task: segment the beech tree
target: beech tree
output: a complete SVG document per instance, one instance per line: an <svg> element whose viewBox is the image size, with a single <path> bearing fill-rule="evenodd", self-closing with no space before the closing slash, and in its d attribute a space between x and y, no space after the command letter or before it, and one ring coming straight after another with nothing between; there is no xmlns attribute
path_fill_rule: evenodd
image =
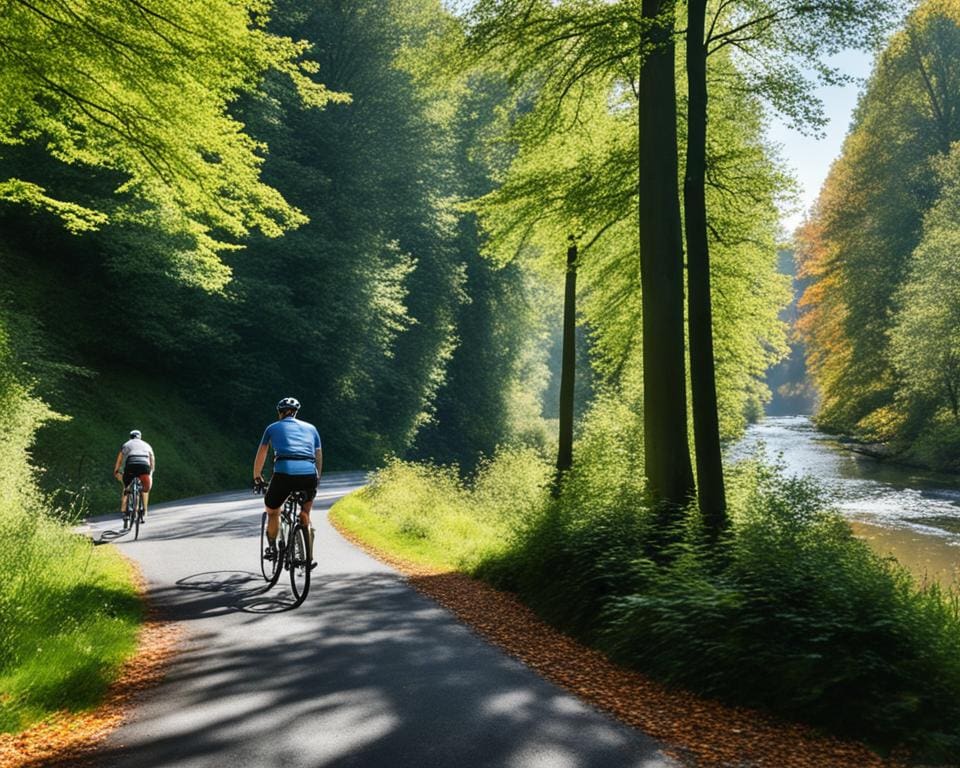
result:
<svg viewBox="0 0 960 768"><path fill-rule="evenodd" d="M868 440L889 442L907 451L934 427L935 413L903 389L902 367L898 368L891 342L906 294L901 292L918 263L918 247L929 236L923 251L932 258L941 237L923 224L943 192L944 176L940 171L960 133L960 7L948 0L924 0L911 12L877 58L841 153L822 187L814 212L801 230L798 240L801 270L811 282L801 300L800 327L808 348L808 368L820 394L816 422L827 430L853 434ZM952 452L932 448L927 452L937 463Z"/></svg>
<svg viewBox="0 0 960 768"><path fill-rule="evenodd" d="M705 189L707 165L708 58L732 46L748 54L745 67L755 89L795 121L817 127L823 122L819 101L812 95L814 81L802 71L805 63L815 79L832 84L844 80L844 74L824 63L825 57L854 44L868 47L888 25L890 3L879 0L726 0L710 3L706 0L687 0L686 52L687 97L687 134L684 188L684 215L688 272L688 311L692 404L699 505L707 525L715 535L726 525L726 508L717 399L710 278L710 243Z"/></svg>
<svg viewBox="0 0 960 768"><path fill-rule="evenodd" d="M199 0L185 4L176 0L111 0L107 2L47 0L11 0L0 17L0 146L42 142L51 156L62 163L116 172L116 191L149 203L150 214L135 206L120 211L64 198L44 181L25 175L0 179L0 199L53 211L72 232L95 229L111 218L151 217L150 224L188 235L194 242L196 257L219 264L215 254L226 246L222 238L240 239L254 229L274 237L306 220L277 190L259 180L266 146L252 139L228 109L241 93L255 90L266 72L277 71L292 81L303 105L317 107L346 96L331 92L313 78L318 68L306 56L310 45L267 32L270 3L263 0ZM213 283L223 284L226 270L207 270Z"/></svg>

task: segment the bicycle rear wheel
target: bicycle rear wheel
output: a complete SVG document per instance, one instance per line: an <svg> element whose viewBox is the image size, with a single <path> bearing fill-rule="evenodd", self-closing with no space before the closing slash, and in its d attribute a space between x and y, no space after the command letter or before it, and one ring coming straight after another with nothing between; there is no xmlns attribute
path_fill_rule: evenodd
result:
<svg viewBox="0 0 960 768"><path fill-rule="evenodd" d="M128 497L129 501L129 514L134 530L134 540L138 539L140 529L142 500L141 493L139 486L139 482L135 480L131 491Z"/></svg>
<svg viewBox="0 0 960 768"><path fill-rule="evenodd" d="M292 537L292 549L289 560L291 586L297 605L303 602L309 590L311 570L311 556L309 544L309 532L299 523L294 526Z"/></svg>
<svg viewBox="0 0 960 768"><path fill-rule="evenodd" d="M282 566L282 546L279 546L273 561L264 557L268 542L266 530L267 526L267 513L263 512L261 520L260 545L260 550L261 572L264 578L271 586L275 584L279 578ZM279 545L283 542L278 542Z"/></svg>

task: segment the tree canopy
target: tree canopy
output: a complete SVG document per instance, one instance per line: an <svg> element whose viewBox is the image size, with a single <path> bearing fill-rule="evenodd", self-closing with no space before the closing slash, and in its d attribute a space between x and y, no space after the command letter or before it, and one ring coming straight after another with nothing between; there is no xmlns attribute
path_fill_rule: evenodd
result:
<svg viewBox="0 0 960 768"><path fill-rule="evenodd" d="M229 109L239 95L257 89L266 73L278 72L288 79L303 105L313 107L347 99L316 80L317 64L306 57L310 44L268 31L270 3L259 1L200 0L186 4L170 0L106 2L61 2L57 0L12 1L0 17L0 145L41 144L58 162L115 172L115 192L148 202L150 213L110 201L105 204L56 187L55 181L26 173L0 180L0 199L53 211L71 231L91 230L113 219L150 217L150 224L190 236L199 257L211 258L226 246L222 238L240 239L254 229L272 237L304 222L306 217L260 178L266 146L251 137Z"/></svg>

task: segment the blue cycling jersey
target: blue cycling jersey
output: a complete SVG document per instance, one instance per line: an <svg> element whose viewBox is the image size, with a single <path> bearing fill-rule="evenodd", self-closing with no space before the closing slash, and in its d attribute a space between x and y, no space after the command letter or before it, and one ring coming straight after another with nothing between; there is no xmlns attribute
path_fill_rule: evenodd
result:
<svg viewBox="0 0 960 768"><path fill-rule="evenodd" d="M317 429L310 423L289 416L269 425L264 432L260 445L272 445L275 457L274 472L296 475L315 474L317 468L314 459L317 450L321 449L321 441Z"/></svg>

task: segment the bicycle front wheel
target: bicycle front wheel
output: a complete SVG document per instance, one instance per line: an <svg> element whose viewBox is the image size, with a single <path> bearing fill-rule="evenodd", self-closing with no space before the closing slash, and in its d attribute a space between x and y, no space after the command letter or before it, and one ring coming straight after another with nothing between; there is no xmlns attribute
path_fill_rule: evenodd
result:
<svg viewBox="0 0 960 768"><path fill-rule="evenodd" d="M273 559L268 559L264 555L268 545L267 532L267 512L262 513L260 539L260 552L261 572L264 578L271 586L275 584L279 578L281 567L281 556L282 548L277 552Z"/></svg>
<svg viewBox="0 0 960 768"><path fill-rule="evenodd" d="M297 524L294 529L292 537L292 550L290 554L289 562L291 586L297 605L303 602L309 590L311 570L311 554L309 544L309 532L302 525Z"/></svg>

